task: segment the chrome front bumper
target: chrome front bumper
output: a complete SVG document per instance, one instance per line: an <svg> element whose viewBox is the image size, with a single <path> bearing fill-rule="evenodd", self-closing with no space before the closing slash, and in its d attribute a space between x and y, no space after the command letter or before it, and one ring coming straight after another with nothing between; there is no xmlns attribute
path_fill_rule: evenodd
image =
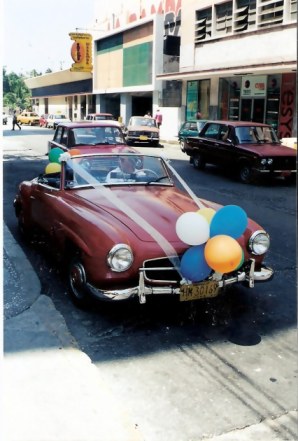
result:
<svg viewBox="0 0 298 441"><path fill-rule="evenodd" d="M145 277L144 275L145 269L141 268L139 275L139 282L138 286L133 287L121 290L101 290L88 283L86 284L90 294L102 300L108 300L112 301L119 300L124 300L137 295L141 304L146 302L146 296L151 295L180 295L180 287L162 286L150 286L146 285ZM220 289L224 289L226 286L237 283L244 283L250 288L254 287L255 282L262 282L271 280L273 278L274 272L272 268L262 265L259 270L255 270L255 263L254 259L250 259L250 268L246 271L238 271L231 276L225 276L214 273L210 280L216 280Z"/></svg>

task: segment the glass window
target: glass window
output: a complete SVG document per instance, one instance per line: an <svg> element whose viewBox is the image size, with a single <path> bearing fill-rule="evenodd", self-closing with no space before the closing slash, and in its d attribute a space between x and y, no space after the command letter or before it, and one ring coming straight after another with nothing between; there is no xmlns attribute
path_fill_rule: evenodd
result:
<svg viewBox="0 0 298 441"><path fill-rule="evenodd" d="M236 7L234 15L234 28L235 32L242 32L255 27L256 21L256 0L236 0Z"/></svg>
<svg viewBox="0 0 298 441"><path fill-rule="evenodd" d="M211 37L212 35L212 7L201 10L197 11L196 12L195 33L195 43L198 43L207 39Z"/></svg>
<svg viewBox="0 0 298 441"><path fill-rule="evenodd" d="M276 25L281 24L283 21L284 1L282 0L277 1L271 0L259 0L259 27L264 27Z"/></svg>
<svg viewBox="0 0 298 441"><path fill-rule="evenodd" d="M207 138L216 139L218 138L219 128L220 130L220 125L215 123L210 123L204 133L204 136Z"/></svg>
<svg viewBox="0 0 298 441"><path fill-rule="evenodd" d="M232 32L232 2L229 2L221 4L215 6L216 12L216 22L215 27L216 31L216 35L224 35L228 34Z"/></svg>

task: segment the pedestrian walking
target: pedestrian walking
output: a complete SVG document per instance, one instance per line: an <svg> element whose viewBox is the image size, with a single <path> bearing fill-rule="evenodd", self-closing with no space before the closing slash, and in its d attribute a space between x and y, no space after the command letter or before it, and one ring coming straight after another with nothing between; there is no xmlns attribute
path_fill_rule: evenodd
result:
<svg viewBox="0 0 298 441"><path fill-rule="evenodd" d="M157 126L159 129L162 123L162 120L163 118L161 113L159 109L158 108L155 116L155 120L157 124Z"/></svg>
<svg viewBox="0 0 298 441"><path fill-rule="evenodd" d="M200 111L200 109L198 109L196 116L196 118L199 119L197 120L202 119L202 115Z"/></svg>
<svg viewBox="0 0 298 441"><path fill-rule="evenodd" d="M17 119L16 111L13 112L12 125L12 130L15 130L15 125L18 126L19 130L21 130L21 127L18 122Z"/></svg>

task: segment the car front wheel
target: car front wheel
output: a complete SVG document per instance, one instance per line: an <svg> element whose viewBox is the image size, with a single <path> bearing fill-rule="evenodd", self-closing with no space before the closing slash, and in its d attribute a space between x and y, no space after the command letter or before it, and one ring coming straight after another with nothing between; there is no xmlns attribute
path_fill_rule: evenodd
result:
<svg viewBox="0 0 298 441"><path fill-rule="evenodd" d="M203 170L206 164L205 160L204 159L201 154L197 154L197 155L193 157L192 163L195 168L201 170Z"/></svg>
<svg viewBox="0 0 298 441"><path fill-rule="evenodd" d="M182 152L185 152L185 141L184 140L180 140L180 147Z"/></svg>
<svg viewBox="0 0 298 441"><path fill-rule="evenodd" d="M75 256L69 263L68 272L68 279L70 294L72 300L74 304L80 308L84 309L88 307L90 303L90 295L88 292L86 282L86 275L84 267L82 262L79 256Z"/></svg>
<svg viewBox="0 0 298 441"><path fill-rule="evenodd" d="M253 179L253 175L251 166L247 163L244 163L240 165L239 172L239 177L241 182L247 184L251 183Z"/></svg>

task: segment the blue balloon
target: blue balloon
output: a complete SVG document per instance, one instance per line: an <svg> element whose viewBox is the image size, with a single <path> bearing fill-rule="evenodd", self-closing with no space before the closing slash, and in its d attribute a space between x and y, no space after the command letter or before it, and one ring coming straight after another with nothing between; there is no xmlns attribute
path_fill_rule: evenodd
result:
<svg viewBox="0 0 298 441"><path fill-rule="evenodd" d="M187 250L184 254L181 259L180 268L181 273L184 278L193 282L197 282L205 279L209 275L212 270L207 263L204 254L205 244L194 246Z"/></svg>
<svg viewBox="0 0 298 441"><path fill-rule="evenodd" d="M234 205L227 205L216 212L211 221L210 228L210 238L211 238L217 235L225 235L230 236L235 239L239 238L243 234L247 227L248 222L248 218L246 213L241 207Z"/></svg>

